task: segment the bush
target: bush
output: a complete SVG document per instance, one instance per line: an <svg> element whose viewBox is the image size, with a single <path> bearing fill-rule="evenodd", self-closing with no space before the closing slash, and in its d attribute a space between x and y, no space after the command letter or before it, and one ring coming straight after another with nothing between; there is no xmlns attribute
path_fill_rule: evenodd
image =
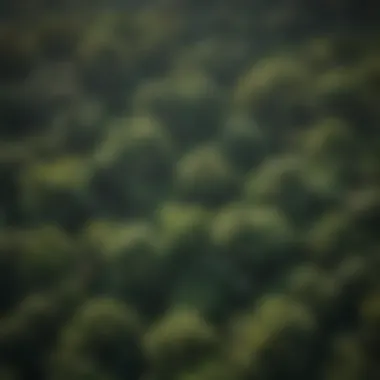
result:
<svg viewBox="0 0 380 380"><path fill-rule="evenodd" d="M154 324L145 336L145 347L146 353L152 365L158 373L167 374L174 374L186 369L192 368L195 365L204 360L213 352L217 339L214 331L197 311L192 309L172 309L160 320Z"/></svg>
<svg viewBox="0 0 380 380"><path fill-rule="evenodd" d="M175 173L175 189L180 199L185 201L196 202L206 206L219 206L235 197L239 179L235 170L217 147L211 146L201 146L189 152L182 157L177 165Z"/></svg>
<svg viewBox="0 0 380 380"><path fill-rule="evenodd" d="M340 294L340 284L331 276L316 266L308 264L298 266L291 271L288 277L287 286L290 297L294 300L310 308L316 316L324 317L330 314L336 304L337 298Z"/></svg>
<svg viewBox="0 0 380 380"><path fill-rule="evenodd" d="M320 265L330 267L341 261L343 257L353 251L359 249L358 240L359 236L352 222L351 216L346 212L332 211L322 216L320 220L318 220L305 237L307 250L310 254L309 259Z"/></svg>
<svg viewBox="0 0 380 380"><path fill-rule="evenodd" d="M293 249L295 244L293 233L286 220L280 212L272 207L248 207L243 204L230 204L221 210L216 216L211 228L211 238L214 245L221 255L226 255L243 268L249 269L258 276L270 267L273 272L278 268L293 261L295 252Z"/></svg>
<svg viewBox="0 0 380 380"><path fill-rule="evenodd" d="M244 315L233 324L232 339L230 349L230 359L239 370L242 378L257 377L264 379L276 379L279 375L286 376L301 376L307 367L307 362L310 358L309 354L312 349L313 338L317 328L315 319L305 307L288 297L280 295L265 297L255 311Z"/></svg>
<svg viewBox="0 0 380 380"><path fill-rule="evenodd" d="M177 202L164 202L156 213L156 220L164 253L169 256L172 255L183 255L188 252L192 254L202 252L207 247L208 231L209 214L205 209L200 206Z"/></svg>
<svg viewBox="0 0 380 380"><path fill-rule="evenodd" d="M161 241L157 233L151 225L143 222L126 223L122 224L104 220L98 220L89 224L84 232L83 238L86 245L97 251L101 254L104 265L107 269L103 268L102 272L104 273L103 286L107 287L111 293L129 302L146 313L155 313L157 308L160 304L162 294L166 291L162 270L162 250Z"/></svg>
<svg viewBox="0 0 380 380"><path fill-rule="evenodd" d="M252 112L253 116L261 123L266 125L265 131L273 142L277 145L286 142L294 127L298 127L303 126L313 119L315 110L313 95L307 86L310 84L311 76L307 67L300 61L297 62L285 55L270 57L259 61L239 79L234 90L234 102L236 106Z"/></svg>
<svg viewBox="0 0 380 380"><path fill-rule="evenodd" d="M114 202L115 212L120 213L124 217L139 215L145 216L155 208L165 195L171 182L172 168L175 157L175 147L165 127L154 118L149 116L136 116L118 120L111 124L107 135L95 154L95 158L98 168L91 184L92 189L90 197L93 193L98 202L106 203ZM110 200L110 193L114 195Z"/></svg>
<svg viewBox="0 0 380 380"><path fill-rule="evenodd" d="M258 205L262 204L276 207L284 213L288 219L295 227L303 229L311 223L329 207L336 202L340 193L336 194L337 190L332 187L327 188L327 186L332 184L323 178L319 179L311 166L307 166L300 156L288 155L283 155L281 156L273 156L265 161L255 169L251 170L248 174L243 192L247 201L253 205Z"/></svg>
<svg viewBox="0 0 380 380"><path fill-rule="evenodd" d="M194 145L192 144L210 140L218 130L220 115L224 105L224 97L223 92L213 80L201 71L179 70L160 80L153 80L147 83L144 83L138 88L133 101L133 109L138 113L145 113L157 116L165 124L175 140L181 147L185 148Z"/></svg>
<svg viewBox="0 0 380 380"><path fill-rule="evenodd" d="M10 229L6 230L2 238L2 248L13 253L17 256L17 273L23 281L20 285L22 289L42 289L57 284L59 280L65 277L77 259L77 250L71 238L63 231L59 227L46 225L39 228L29 229L24 230Z"/></svg>
<svg viewBox="0 0 380 380"><path fill-rule="evenodd" d="M135 312L121 302L110 298L99 298L97 299L89 299L78 309L76 313L64 328L59 339L57 355L58 362L53 363L53 372L55 367L58 372L64 370L66 365L70 368L75 362L76 358L84 358L78 369L79 371L89 360L107 374L117 376L127 371L131 374L137 375L142 369L142 355L139 347L142 328L139 318ZM69 360L60 363L60 358L64 359L68 357L74 359L73 363ZM83 368L87 371L94 372L89 368Z"/></svg>
<svg viewBox="0 0 380 380"><path fill-rule="evenodd" d="M252 117L244 113L234 112L226 118L221 131L218 137L221 145L221 149L229 160L233 163L236 169L244 172L256 167L264 159L268 149L267 142L261 129Z"/></svg>

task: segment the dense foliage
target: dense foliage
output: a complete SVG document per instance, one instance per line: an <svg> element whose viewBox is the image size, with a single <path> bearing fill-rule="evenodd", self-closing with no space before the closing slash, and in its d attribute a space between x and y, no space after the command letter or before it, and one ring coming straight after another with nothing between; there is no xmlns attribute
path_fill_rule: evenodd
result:
<svg viewBox="0 0 380 380"><path fill-rule="evenodd" d="M366 7L366 1L234 1L62 1L2 1L0 8L0 223L0 380L276 380L280 379L341 380L380 379L376 353L380 353L380 264L378 230L380 223L380 35L377 24L378 9Z"/></svg>

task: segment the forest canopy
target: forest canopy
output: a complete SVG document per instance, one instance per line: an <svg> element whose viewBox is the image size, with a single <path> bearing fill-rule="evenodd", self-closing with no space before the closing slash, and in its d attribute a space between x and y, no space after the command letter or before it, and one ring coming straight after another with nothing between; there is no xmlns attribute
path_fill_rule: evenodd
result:
<svg viewBox="0 0 380 380"><path fill-rule="evenodd" d="M307 1L201 2L193 0L121 1L1 1L0 14L0 380L276 380L285 378L319 380L378 380L380 374L377 353L380 349L380 265L378 227L380 220L380 57L379 8L364 1Z"/></svg>

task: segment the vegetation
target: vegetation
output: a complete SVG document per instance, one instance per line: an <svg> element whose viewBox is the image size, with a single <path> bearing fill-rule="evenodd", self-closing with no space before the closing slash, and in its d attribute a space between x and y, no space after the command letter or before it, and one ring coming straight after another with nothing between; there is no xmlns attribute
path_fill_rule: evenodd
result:
<svg viewBox="0 0 380 380"><path fill-rule="evenodd" d="M280 379L313 380L375 380L379 378L380 324L380 258L379 254L380 190L380 36L374 10L366 7L367 1L267 1L241 2L215 1L81 1L3 1L0 6L0 251L0 379L9 380L276 380Z"/></svg>

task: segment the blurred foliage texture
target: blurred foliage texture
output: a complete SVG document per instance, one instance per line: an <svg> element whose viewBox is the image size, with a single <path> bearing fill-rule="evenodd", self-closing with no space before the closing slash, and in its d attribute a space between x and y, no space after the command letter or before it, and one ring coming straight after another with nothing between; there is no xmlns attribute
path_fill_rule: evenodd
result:
<svg viewBox="0 0 380 380"><path fill-rule="evenodd" d="M250 1L144 0L2 0L0 10L0 380L380 380L380 80L380 6L375 2L352 0L260 0Z"/></svg>

